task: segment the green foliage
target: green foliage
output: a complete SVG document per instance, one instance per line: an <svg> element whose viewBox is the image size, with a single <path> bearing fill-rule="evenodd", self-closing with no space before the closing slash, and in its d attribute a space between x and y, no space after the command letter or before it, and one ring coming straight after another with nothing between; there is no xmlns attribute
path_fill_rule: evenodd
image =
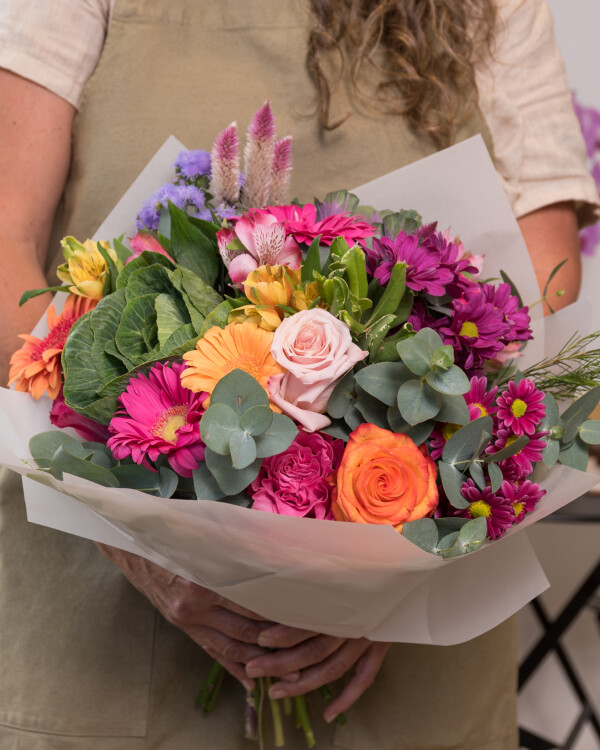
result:
<svg viewBox="0 0 600 750"><path fill-rule="evenodd" d="M414 544L428 552L448 559L464 555L477 550L484 543L487 533L487 525L484 518L471 519L459 518L433 519L426 518L417 520L404 524L402 534Z"/></svg>
<svg viewBox="0 0 600 750"><path fill-rule="evenodd" d="M200 486L205 495L212 496L218 494L215 483L224 495L236 495L241 492L254 480L260 468L262 458L277 454L287 449L297 435L297 429L289 418L271 411L267 394L255 379L244 371L237 369L219 380L211 395L211 404L200 421L201 436L207 446L206 465L214 481L207 476L204 470L194 473L194 481L197 493Z"/></svg>

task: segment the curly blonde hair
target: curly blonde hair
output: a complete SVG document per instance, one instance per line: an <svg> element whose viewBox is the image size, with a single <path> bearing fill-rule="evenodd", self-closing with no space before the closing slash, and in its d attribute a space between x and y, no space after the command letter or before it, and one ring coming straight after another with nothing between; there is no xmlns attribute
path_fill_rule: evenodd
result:
<svg viewBox="0 0 600 750"><path fill-rule="evenodd" d="M325 58L330 50L338 51L342 71L349 70L352 89L364 105L372 109L405 116L413 129L429 138L436 146L442 147L452 142L457 127L473 112L478 100L474 66L492 51L496 18L495 0L308 0L313 23L309 36L307 65L317 87L319 119L325 129L331 130L342 124L349 115L331 123L330 110L333 83ZM378 83L367 92L360 82L367 65L376 71Z"/></svg>

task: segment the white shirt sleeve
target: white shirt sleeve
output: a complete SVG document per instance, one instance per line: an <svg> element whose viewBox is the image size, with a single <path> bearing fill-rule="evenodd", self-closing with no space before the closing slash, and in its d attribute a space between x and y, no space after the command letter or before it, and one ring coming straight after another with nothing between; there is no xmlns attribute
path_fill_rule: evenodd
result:
<svg viewBox="0 0 600 750"><path fill-rule="evenodd" d="M78 107L85 84L93 72L100 56L109 22L111 0L17 0L0 0L0 66L42 85Z"/></svg>
<svg viewBox="0 0 600 750"><path fill-rule="evenodd" d="M491 130L495 153L495 162L516 215L520 216L552 203L569 200L576 201L580 224L591 223L597 216L598 194L594 181L587 171L585 146L578 121L574 112L564 64L554 35L552 14L545 0L499 0L499 26L493 58L477 70L480 106Z"/></svg>

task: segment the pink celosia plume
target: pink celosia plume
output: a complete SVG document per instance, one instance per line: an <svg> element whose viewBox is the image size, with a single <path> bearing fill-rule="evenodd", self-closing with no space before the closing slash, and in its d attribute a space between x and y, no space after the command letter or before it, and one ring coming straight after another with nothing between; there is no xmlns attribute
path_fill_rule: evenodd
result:
<svg viewBox="0 0 600 750"><path fill-rule="evenodd" d="M237 124L234 122L219 134L215 140L211 154L211 191L217 204L234 204L239 200L240 178L240 156L239 151L240 145L237 130Z"/></svg>
<svg viewBox="0 0 600 750"><path fill-rule="evenodd" d="M289 199L289 192L292 169L292 137L288 136L276 142L274 146L273 175L272 180L271 191L268 202L274 204L286 204Z"/></svg>
<svg viewBox="0 0 600 750"><path fill-rule="evenodd" d="M272 185L275 148L275 123L268 100L259 111L253 116L248 129L244 155L245 177L243 196L243 206L247 209L254 207L262 207L268 203Z"/></svg>

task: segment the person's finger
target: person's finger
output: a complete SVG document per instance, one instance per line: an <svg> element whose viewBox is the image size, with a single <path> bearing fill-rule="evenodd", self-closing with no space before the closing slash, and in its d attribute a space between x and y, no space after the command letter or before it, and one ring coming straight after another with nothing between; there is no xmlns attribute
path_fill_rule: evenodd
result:
<svg viewBox="0 0 600 750"><path fill-rule="evenodd" d="M346 639L323 635L319 635L305 641L294 647L270 653L253 660L247 664L247 673L249 677L255 678L265 676L281 676L296 672L321 662L339 649Z"/></svg>
<svg viewBox="0 0 600 750"><path fill-rule="evenodd" d="M198 645L205 649L209 648L224 659L231 662L247 664L247 662L258 657L266 654L265 650L255 645L244 643L232 638L213 628L205 626L199 626L195 627L191 627L185 631ZM248 677L252 678L249 674Z"/></svg>
<svg viewBox="0 0 600 750"><path fill-rule="evenodd" d="M220 607L216 607L207 614L205 624L210 627L214 628L239 641L256 645L259 643L259 638L262 630L268 626L266 623L248 618L226 609Z"/></svg>
<svg viewBox="0 0 600 750"><path fill-rule="evenodd" d="M345 641L343 645L322 662L306 669L302 673L299 681L293 684L281 681L274 684L269 691L270 697L274 699L302 695L334 681L343 676L372 644L366 639L353 639Z"/></svg>
<svg viewBox="0 0 600 750"><path fill-rule="evenodd" d="M262 631L259 637L259 645L268 648L290 648L318 635L316 632L286 626L279 624L273 624Z"/></svg>
<svg viewBox="0 0 600 750"><path fill-rule="evenodd" d="M226 609L248 618L273 625L273 621L241 606L217 594L217 604Z"/></svg>
<svg viewBox="0 0 600 750"><path fill-rule="evenodd" d="M326 709L323 715L325 721L331 722L341 713L349 709L372 684L382 664L390 644L386 643L372 643L359 659L356 664L355 672L338 697L333 700Z"/></svg>
<svg viewBox="0 0 600 750"><path fill-rule="evenodd" d="M204 650L207 654L220 663L227 671L230 674L240 682L247 691L254 690L255 685L254 680L246 676L244 665L239 663L233 662L225 658L210 647L205 645Z"/></svg>

